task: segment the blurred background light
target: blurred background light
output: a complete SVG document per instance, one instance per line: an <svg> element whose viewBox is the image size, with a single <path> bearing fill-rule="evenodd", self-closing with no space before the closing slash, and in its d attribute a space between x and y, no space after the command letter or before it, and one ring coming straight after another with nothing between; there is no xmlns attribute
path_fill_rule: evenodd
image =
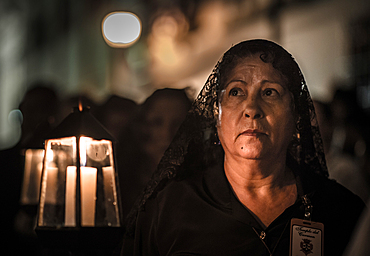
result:
<svg viewBox="0 0 370 256"><path fill-rule="evenodd" d="M10 124L14 127L19 127L21 126L23 121L23 117L22 113L19 109L15 109L11 111L10 112L8 116L8 120Z"/></svg>
<svg viewBox="0 0 370 256"><path fill-rule="evenodd" d="M114 12L109 14L103 19L102 26L102 31L104 39L109 46L113 47L118 48L131 46L133 44L139 39L141 32L141 23L139 18L135 14L127 12Z"/></svg>

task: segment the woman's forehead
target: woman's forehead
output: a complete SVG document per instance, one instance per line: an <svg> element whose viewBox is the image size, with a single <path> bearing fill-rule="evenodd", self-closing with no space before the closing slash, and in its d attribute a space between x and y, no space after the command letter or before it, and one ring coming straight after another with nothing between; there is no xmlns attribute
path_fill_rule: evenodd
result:
<svg viewBox="0 0 370 256"><path fill-rule="evenodd" d="M238 79L245 80L251 79L254 77L258 77L267 81L281 84L282 86L286 86L287 80L285 76L278 70L274 68L272 64L262 61L258 54L242 58L235 64L233 68L229 71L224 80L226 82L223 87L226 87L229 82L234 79Z"/></svg>

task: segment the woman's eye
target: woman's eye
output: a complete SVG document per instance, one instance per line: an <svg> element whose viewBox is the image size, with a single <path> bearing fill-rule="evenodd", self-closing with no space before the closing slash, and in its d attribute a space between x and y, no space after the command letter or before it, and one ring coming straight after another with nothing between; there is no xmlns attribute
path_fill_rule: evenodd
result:
<svg viewBox="0 0 370 256"><path fill-rule="evenodd" d="M263 94L266 96L278 96L279 94L277 90L273 89L268 89L264 90Z"/></svg>
<svg viewBox="0 0 370 256"><path fill-rule="evenodd" d="M242 89L238 88L232 88L229 93L230 96L238 96L243 95L243 93Z"/></svg>

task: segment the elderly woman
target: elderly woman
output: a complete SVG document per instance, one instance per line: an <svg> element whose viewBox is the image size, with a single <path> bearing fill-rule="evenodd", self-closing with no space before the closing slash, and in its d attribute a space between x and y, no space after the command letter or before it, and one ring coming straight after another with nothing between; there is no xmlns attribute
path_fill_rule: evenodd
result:
<svg viewBox="0 0 370 256"><path fill-rule="evenodd" d="M134 237L135 255L288 255L290 250L293 255L320 255L324 250L326 255L341 255L345 248L364 205L361 199L328 177L322 143L311 98L299 67L290 54L277 44L264 40L252 40L239 43L228 50L216 66L192 107L172 143L166 152L146 189L128 219L126 243L130 235Z"/></svg>

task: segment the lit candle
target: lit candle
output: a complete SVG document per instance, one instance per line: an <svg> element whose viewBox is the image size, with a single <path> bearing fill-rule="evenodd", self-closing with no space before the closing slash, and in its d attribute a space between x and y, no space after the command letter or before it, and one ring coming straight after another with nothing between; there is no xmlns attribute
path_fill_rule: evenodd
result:
<svg viewBox="0 0 370 256"><path fill-rule="evenodd" d="M76 166L68 166L66 172L66 184L65 205L65 226L76 226L76 195L76 174L77 174L76 170Z"/></svg>
<svg viewBox="0 0 370 256"><path fill-rule="evenodd" d="M24 175L22 189L21 203L24 205L30 204L34 204L34 205L38 204L41 179L42 169L43 163L42 163L44 155L44 149L27 149L25 153L25 162Z"/></svg>
<svg viewBox="0 0 370 256"><path fill-rule="evenodd" d="M57 186L58 172L58 168L56 167L47 167L45 171L46 173L46 187L45 204L49 204L56 205L57 203Z"/></svg>
<svg viewBox="0 0 370 256"><path fill-rule="evenodd" d="M114 176L114 171L112 166L107 166L109 167L102 167L103 172L104 186L105 203L106 209L106 217L109 226L118 226L119 222L119 219L117 203L116 188Z"/></svg>
<svg viewBox="0 0 370 256"><path fill-rule="evenodd" d="M81 167L81 183L80 181L81 187L81 226L95 226L95 205L96 195L97 173L97 169L93 167Z"/></svg>

